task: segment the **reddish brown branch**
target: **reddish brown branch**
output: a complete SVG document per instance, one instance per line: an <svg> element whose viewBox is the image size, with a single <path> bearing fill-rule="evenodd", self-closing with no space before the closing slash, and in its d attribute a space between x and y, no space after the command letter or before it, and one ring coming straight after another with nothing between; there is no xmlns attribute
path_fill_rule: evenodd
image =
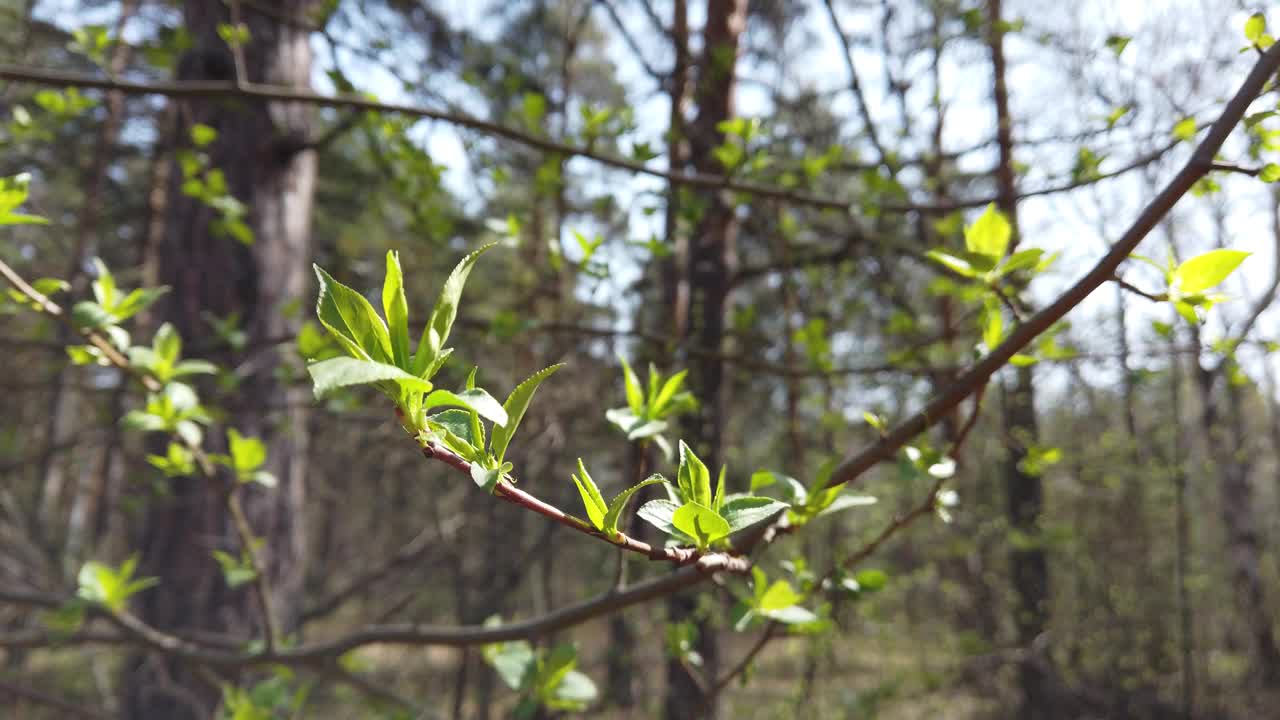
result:
<svg viewBox="0 0 1280 720"><path fill-rule="evenodd" d="M622 549L643 555L652 560L667 561L677 565L695 565L718 571L747 572L751 566L749 558L722 552L703 552L687 547L656 547L620 532L611 537L588 523L557 508L518 488L506 480L502 480L495 486L494 495L503 500L541 515L581 533L603 540ZM427 443L422 446L422 451L426 457L443 462L470 478L471 463L438 443Z"/></svg>

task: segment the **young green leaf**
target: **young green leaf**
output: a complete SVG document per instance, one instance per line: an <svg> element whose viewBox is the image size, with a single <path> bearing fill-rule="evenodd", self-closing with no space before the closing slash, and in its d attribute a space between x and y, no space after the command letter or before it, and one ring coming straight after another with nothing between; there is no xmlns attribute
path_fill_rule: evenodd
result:
<svg viewBox="0 0 1280 720"><path fill-rule="evenodd" d="M679 447L679 457L678 486L685 501L698 503L705 507L709 507L712 503L709 470L684 442L680 440Z"/></svg>
<svg viewBox="0 0 1280 720"><path fill-rule="evenodd" d="M386 363L394 359L386 325L363 295L338 282L317 265L313 265L320 286L316 310L318 319L354 358Z"/></svg>
<svg viewBox="0 0 1280 720"><path fill-rule="evenodd" d="M888 580L888 576L884 571L876 569L866 569L856 573L855 580L863 591L878 591L887 585Z"/></svg>
<svg viewBox="0 0 1280 720"><path fill-rule="evenodd" d="M772 620L789 625L803 625L820 621L819 616L807 609L798 605L768 611L760 611L760 615Z"/></svg>
<svg viewBox="0 0 1280 720"><path fill-rule="evenodd" d="M872 505L876 503L877 499L871 496L847 495L838 494L817 511L817 516L822 516L839 512L856 507L862 507Z"/></svg>
<svg viewBox="0 0 1280 720"><path fill-rule="evenodd" d="M485 430L478 412L474 410L469 410L469 420L472 436L477 448L482 450L486 447ZM476 376L479 370L478 366L473 366L468 375L465 385L465 390L472 390L476 389Z"/></svg>
<svg viewBox="0 0 1280 720"><path fill-rule="evenodd" d="M639 508L637 515L668 535L678 535L679 533L672 521L675 513L680 506L671 500L663 499L656 499L648 502Z"/></svg>
<svg viewBox="0 0 1280 720"><path fill-rule="evenodd" d="M683 370L676 373L666 380L652 402L650 410L653 415L660 417L679 393L687 374L688 370Z"/></svg>
<svg viewBox="0 0 1280 720"><path fill-rule="evenodd" d="M457 393L442 389L435 390L426 396L423 405L424 412L437 407L452 406L462 407L475 412L498 425L506 424L509 420L509 416L506 410L486 391L477 387Z"/></svg>
<svg viewBox="0 0 1280 720"><path fill-rule="evenodd" d="M789 507L787 503L765 497L748 496L734 498L725 502L720 511L721 516L726 522L729 528L729 533L734 533L771 517Z"/></svg>
<svg viewBox="0 0 1280 720"><path fill-rule="evenodd" d="M487 492L492 493L503 476L500 469L496 468L486 468L480 463L476 462L472 462L470 469L470 473L473 480L478 486Z"/></svg>
<svg viewBox="0 0 1280 720"><path fill-rule="evenodd" d="M538 387L544 380L563 366L563 364L556 364L539 371L522 382L511 392L503 406L508 418L506 423L495 426L492 434L491 451L499 462L502 462L509 444L525 414Z"/></svg>
<svg viewBox="0 0 1280 720"><path fill-rule="evenodd" d="M431 374L427 372L434 367L442 352L456 317L460 299L468 277L479 257L498 243L490 243L470 253L457 264L442 287L440 294L429 321L425 327L413 359L412 372L429 380Z"/></svg>
<svg viewBox="0 0 1280 720"><path fill-rule="evenodd" d="M169 368L176 364L181 354L182 344L180 337L171 324L166 322L157 329L152 342L152 348L156 355L163 363L164 367Z"/></svg>
<svg viewBox="0 0 1280 720"><path fill-rule="evenodd" d="M712 498L711 509L717 513L721 513L721 509L724 502L725 496L726 466L722 465L718 475L717 485Z"/></svg>
<svg viewBox="0 0 1280 720"><path fill-rule="evenodd" d="M557 710L584 710L598 698L599 693L593 681L585 674L576 670L569 670L555 687L552 695L547 702L550 709Z"/></svg>
<svg viewBox="0 0 1280 720"><path fill-rule="evenodd" d="M154 578L133 579L139 559L134 554L117 569L95 561L90 561L83 566L77 575L79 597L102 605L115 612L124 611L129 597L158 583L158 579Z"/></svg>
<svg viewBox="0 0 1280 720"><path fill-rule="evenodd" d="M1245 39L1252 44L1258 44L1262 39L1266 31L1266 19L1264 13L1253 13L1246 21L1244 28Z"/></svg>
<svg viewBox="0 0 1280 720"><path fill-rule="evenodd" d="M652 414L657 415L656 405L656 401L662 382L661 375L654 363L650 362L648 366L648 375L649 381L644 402L645 406L649 408Z"/></svg>
<svg viewBox="0 0 1280 720"><path fill-rule="evenodd" d="M654 437L667 430L670 424L665 421L659 420L651 420L643 422L633 422L627 432L627 439L630 441L650 438Z"/></svg>
<svg viewBox="0 0 1280 720"><path fill-rule="evenodd" d="M982 215L970 226L965 229L965 240L968 251L994 259L998 259L1004 255L1012 235L1012 228L1006 217L992 204L988 205Z"/></svg>
<svg viewBox="0 0 1280 720"><path fill-rule="evenodd" d="M1172 273L1172 284L1185 295L1199 294L1223 282L1251 253L1237 250L1216 249L1183 261Z"/></svg>
<svg viewBox="0 0 1280 720"><path fill-rule="evenodd" d="M483 646L482 653L484 660L493 667L505 684L513 690L519 690L523 687L526 677L532 675L535 663L534 651L527 641L502 642ZM491 627L496 624L486 620L485 627Z"/></svg>
<svg viewBox="0 0 1280 720"><path fill-rule="evenodd" d="M665 482L665 478L660 475L653 475L635 485L624 490L616 496L608 507L604 518L602 531L611 536L617 535L619 522L621 515L630 499L639 490L650 485Z"/></svg>
<svg viewBox="0 0 1280 720"><path fill-rule="evenodd" d="M803 599L801 595L795 591L788 581L780 579L771 584L759 597L758 604L758 609L762 611L778 610L796 605Z"/></svg>
<svg viewBox="0 0 1280 720"><path fill-rule="evenodd" d="M227 428L228 449L231 462L230 466L240 479L245 480L256 470L264 464L267 458L267 451L265 443L257 438L244 436L234 428Z"/></svg>
<svg viewBox="0 0 1280 720"><path fill-rule="evenodd" d="M768 470L759 470L752 474L750 481L750 491L754 492L759 489L765 487L775 484L777 480L774 473Z"/></svg>
<svg viewBox="0 0 1280 720"><path fill-rule="evenodd" d="M92 288L95 298L99 304L106 308L115 307L117 286L113 275L103 261L99 257L94 257L91 262L94 268L95 279L92 283Z"/></svg>
<svg viewBox="0 0 1280 720"><path fill-rule="evenodd" d="M1122 54L1131 40L1129 36L1115 35L1110 35L1105 41L1105 46L1109 49L1118 57Z"/></svg>
<svg viewBox="0 0 1280 720"><path fill-rule="evenodd" d="M425 418L429 429L439 435L446 446L461 456L473 462L482 457L484 453L473 433L471 421L471 412L462 410L450 409Z"/></svg>
<svg viewBox="0 0 1280 720"><path fill-rule="evenodd" d="M1175 138L1181 141L1189 141L1195 138L1197 127L1195 118L1187 117L1177 122L1174 126L1172 132Z"/></svg>
<svg viewBox="0 0 1280 720"><path fill-rule="evenodd" d="M392 347L394 363L404 369L410 368L409 343L407 319L407 303L404 290L403 274L397 252L389 250L386 256L386 270L382 295L382 301Z"/></svg>
<svg viewBox="0 0 1280 720"><path fill-rule="evenodd" d="M637 416L642 416L645 405L644 396L637 377L626 359L619 355L618 357L623 369L625 392L629 408Z"/></svg>
<svg viewBox="0 0 1280 720"><path fill-rule="evenodd" d="M320 398L331 391L342 387L386 381L396 382L403 390L418 392L428 392L432 390L432 384L393 365L364 359L341 357L310 364L307 369L312 378L316 397Z"/></svg>
<svg viewBox="0 0 1280 720"><path fill-rule="evenodd" d="M212 555L219 565L222 571L224 579L228 587L233 589L250 582L256 579L257 575L247 558L238 558L224 551L213 550Z"/></svg>
<svg viewBox="0 0 1280 720"><path fill-rule="evenodd" d="M972 278L977 277L980 273L974 269L972 265L967 261L942 250L932 249L926 252L926 256L962 276Z"/></svg>
<svg viewBox="0 0 1280 720"><path fill-rule="evenodd" d="M679 507L672 516L671 522L674 527L689 537L694 538L699 549L705 549L713 542L729 535L731 531L731 527L727 521L708 507L696 502L689 502Z"/></svg>
<svg viewBox="0 0 1280 720"><path fill-rule="evenodd" d="M598 488L585 468L583 461L579 457L578 462L578 474L570 475L580 494L589 519L594 527L599 530L604 530L606 526L606 516L610 510Z"/></svg>
<svg viewBox="0 0 1280 720"><path fill-rule="evenodd" d="M0 225L41 224L47 224L48 220L42 217L11 212L27 200L29 192L29 184L30 176L27 172L16 176L7 178L0 177Z"/></svg>

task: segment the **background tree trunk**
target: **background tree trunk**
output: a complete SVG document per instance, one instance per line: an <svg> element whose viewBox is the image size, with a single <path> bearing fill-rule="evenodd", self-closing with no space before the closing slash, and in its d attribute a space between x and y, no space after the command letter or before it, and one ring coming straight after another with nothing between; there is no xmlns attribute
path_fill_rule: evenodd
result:
<svg viewBox="0 0 1280 720"><path fill-rule="evenodd" d="M736 265L738 225L732 202L720 193L708 191L705 207L690 242L686 271L688 293L687 318L688 339L703 351L691 360L691 388L702 404L697 412L689 415L683 429L685 437L714 474L722 464L727 405L724 391L728 380L723 355L725 320L729 308L730 280ZM739 39L747 20L746 0L708 0L703 38L704 45L695 92L697 115L690 127L689 159L696 172L720 174L725 171L712 152L725 138L717 125L733 117L736 62L739 54ZM665 716L670 719L699 717L711 720L717 716L715 697L706 697L681 658L668 659ZM693 622L698 631L697 650L703 659L702 676L713 681L718 676L718 651L713 624L698 616L696 595L683 594L672 597L668 605L668 623Z"/></svg>
<svg viewBox="0 0 1280 720"><path fill-rule="evenodd" d="M1030 657L1018 666L1018 681L1023 694L1018 716L1028 720L1043 718L1052 711L1045 666L1047 658L1037 642L1047 628L1049 591L1047 555L1040 541L1040 522L1043 511L1043 483L1038 475L1026 471L1022 463L1038 437L1032 368L1020 367L1015 371L1011 387L1006 389L1003 436L1006 450L1003 471L1010 528L1020 536L1010 553L1010 571L1015 598L1014 615L1017 643ZM1013 131L1007 84L1001 0L991 0L989 7L989 37L993 76L993 100L996 112L999 159L996 176L998 205L1013 227L1012 250L1018 243L1017 199Z"/></svg>
<svg viewBox="0 0 1280 720"><path fill-rule="evenodd" d="M190 346L211 335L207 313L223 318L236 314L249 338L243 355L222 350L213 359L239 367L244 377L230 424L244 434L261 438L268 446L267 470L278 478L277 488L249 487L243 501L252 531L265 542L276 627L287 633L297 625L306 560L302 508L305 495L308 390L281 382L288 339L296 335L309 285L310 222L316 173L316 154L305 147L311 124L309 110L280 103L252 104L240 101L192 100L181 105L176 139L181 145L195 122L215 128L219 136L209 149L211 167L223 171L230 194L247 205L255 242L250 246L213 230L214 210L181 192L182 171L174 168L164 236L158 251L160 281L173 289L161 308L161 318L172 322ZM141 528L142 574L160 577L160 585L139 597L138 610L147 622L168 631L213 630L260 634L265 627L248 585L230 591L210 553L216 548L240 554L227 510L225 489L203 479L179 478L168 484L168 495L151 501ZM126 670L124 715L130 718L206 718L217 704L218 689L188 668L149 654L135 657ZM251 39L243 49L248 80L308 88L312 57L307 33L259 15L245 16ZM227 6L218 0L190 0L184 7L186 24L197 45L178 67L180 80L232 80L236 74L231 52L217 34L217 24L231 21ZM296 16L310 8L310 2L282 2L278 12ZM218 448L222 439L210 437L205 444ZM267 398L282 405L266 406Z"/></svg>

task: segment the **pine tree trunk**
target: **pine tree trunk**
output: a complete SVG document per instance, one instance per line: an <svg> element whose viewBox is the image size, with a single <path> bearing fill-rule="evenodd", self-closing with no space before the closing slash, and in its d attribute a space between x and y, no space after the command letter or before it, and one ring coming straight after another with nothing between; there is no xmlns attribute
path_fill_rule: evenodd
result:
<svg viewBox="0 0 1280 720"><path fill-rule="evenodd" d="M735 268L738 225L731 201L720 193L710 191L704 212L690 241L686 273L688 293L688 339L703 351L691 362L691 386L701 403L699 411L689 416L683 428L685 438L714 473L723 461L724 428L727 410L726 391L728 376L722 354L732 275ZM747 0L708 0L703 36L705 45L694 95L698 110L689 132L690 163L698 173L719 174L726 172L711 152L724 140L718 124L733 117L736 62L739 54L739 40L746 23ZM716 697L704 697L698 682L679 658L668 660L665 716L670 720L697 718L712 720L717 716ZM698 630L697 650L703 659L702 677L714 680L719 672L719 654L713 626L697 614L697 596L682 593L671 598L668 604L668 623L693 622Z"/></svg>
<svg viewBox="0 0 1280 720"><path fill-rule="evenodd" d="M208 149L212 166L224 173L229 193L246 205L255 240L251 246L213 230L216 213L200 201L181 193L182 171L174 166L163 237L157 250L160 282L173 288L160 309L160 318L173 323L190 346L209 343L208 316L238 315L247 336L246 357L225 351L210 358L223 363L250 361L228 423L244 434L261 438L269 448L266 469L279 480L276 488L249 487L243 499L246 515L255 536L262 538L276 627L287 633L296 628L306 565L302 512L307 441L305 409L311 400L305 387L287 387L276 374L284 362L279 338L295 335L300 319L299 305L309 293L310 222L316 173L316 153L305 148L312 114L304 107L246 101L190 99L180 106L177 141L182 144L195 122L217 129L218 137ZM229 590L210 551L220 549L237 554L241 551L227 512L225 489L205 478L178 478L168 484L168 495L152 499L141 528L142 574L160 577L160 585L139 596L137 609L146 621L166 631L205 630L261 638L266 624L248 586ZM125 718L208 718L218 701L218 690L189 668L155 655L140 655L128 662L125 681ZM308 33L259 14L244 16L251 38L243 50L248 81L308 88L312 57ZM183 15L196 47L179 65L179 80L235 80L233 56L217 34L217 24L230 22L227 5L219 0L187 0ZM306 0L280 2L277 13L301 16L310 6ZM221 437L207 437L207 447L221 447Z"/></svg>

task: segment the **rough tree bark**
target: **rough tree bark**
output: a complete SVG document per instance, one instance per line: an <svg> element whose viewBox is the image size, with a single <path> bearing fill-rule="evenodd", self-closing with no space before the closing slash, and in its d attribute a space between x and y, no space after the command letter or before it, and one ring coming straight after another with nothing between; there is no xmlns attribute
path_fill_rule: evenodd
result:
<svg viewBox="0 0 1280 720"><path fill-rule="evenodd" d="M738 226L732 201L719 192L707 191L705 207L690 242L685 273L688 302L686 327L690 341L703 350L691 364L691 384L702 405L683 425L684 435L714 473L723 461L722 447L727 407L725 389L728 378L722 352L732 275L735 269ZM704 45L694 95L698 111L689 130L689 161L697 172L719 174L726 172L712 152L725 138L717 126L734 115L735 68L739 54L739 41L747 20L747 0L707 0ZM668 659L664 714L671 720L697 717L712 720L717 716L715 697L705 697L698 683L680 658ZM684 594L673 596L668 604L668 622L694 622L698 629L697 649L703 660L703 677L715 679L718 674L718 650L711 624L698 619L696 595Z"/></svg>
<svg viewBox="0 0 1280 720"><path fill-rule="evenodd" d="M304 408L310 403L306 388L290 388L276 377L283 360L278 339L295 335L301 315L297 304L309 295L310 222L316 173L315 152L307 148L312 112L304 107L246 101L190 100L180 107L177 139L182 140L196 121L219 131L210 149L211 166L223 171L230 194L247 204L255 241L250 247L213 231L214 211L181 192L182 172L174 167L164 233L158 252L159 280L173 288L160 310L161 319L170 321L189 342L210 336L207 316L238 314L248 335L247 357L224 352L213 359L238 364L245 372L229 424L268 443L267 469L279 479L276 489L249 488L243 502L254 535L265 540L266 574L273 590L274 625L286 633L297 627L305 560L302 514L307 439ZM141 527L142 573L159 577L160 585L139 596L137 609L147 622L167 631L212 630L261 637L265 623L248 587L228 589L210 552L216 549L240 552L226 507L226 490L213 481L181 477L168 485L169 495L152 499ZM209 718L219 692L193 670L155 655L134 656L126 667L124 717L185 719ZM244 16L251 38L244 48L245 80L308 88L312 58L308 33L258 13ZM232 54L217 33L217 25L231 21L228 5L218 0L188 0L183 7L185 23L197 47L181 61L177 75L183 80L232 80L237 76ZM281 0L275 11L285 15L303 15L311 6L311 0Z"/></svg>

